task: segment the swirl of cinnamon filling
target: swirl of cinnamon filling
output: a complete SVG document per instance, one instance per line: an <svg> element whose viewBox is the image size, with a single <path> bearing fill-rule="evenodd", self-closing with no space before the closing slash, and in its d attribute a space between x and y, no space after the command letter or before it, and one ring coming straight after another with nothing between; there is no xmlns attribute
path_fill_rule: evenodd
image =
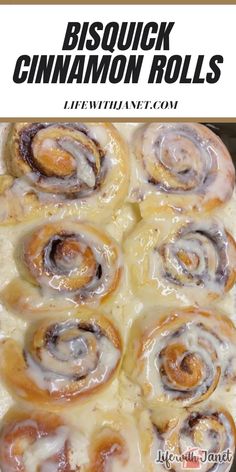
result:
<svg viewBox="0 0 236 472"><path fill-rule="evenodd" d="M80 193L84 196L88 192L97 188L102 177L101 173L102 161L104 158L104 153L100 145L89 136L89 132L85 125L79 124L60 123L56 124L32 123L27 126L15 125L15 134L11 144L12 148L12 155L9 163L9 167L15 177L19 177L23 175L35 186L43 191L51 193L73 194Z"/></svg>
<svg viewBox="0 0 236 472"><path fill-rule="evenodd" d="M161 298L164 303L180 302L186 304L193 303L197 304L204 303L221 296L232 288L236 279L236 245L233 238L218 220L208 220L204 221L197 219L193 220L183 217L167 218L154 219L142 222L138 225L126 243L126 252L130 268L134 289L145 299L159 302Z"/></svg>
<svg viewBox="0 0 236 472"><path fill-rule="evenodd" d="M61 407L66 403L75 401L81 398L85 398L107 384L114 376L120 364L122 346L119 334L115 327L104 317L95 313L80 312L77 318L64 319L56 322L46 320L35 327L33 332L27 335L24 348L12 339L6 339L2 345L2 354L1 371L8 387L18 396L27 401L44 404L56 404Z"/></svg>
<svg viewBox="0 0 236 472"><path fill-rule="evenodd" d="M60 417L51 413L34 412L30 413L16 411L12 411L7 414L0 432L0 466L2 472L31 472L51 470L57 470L61 472L71 472L76 469L71 465L71 458L72 446L70 440L71 430L64 423Z"/></svg>
<svg viewBox="0 0 236 472"><path fill-rule="evenodd" d="M5 197L5 217L6 222L15 220L20 221L25 218L41 214L49 215L56 212L61 208L79 216L94 219L108 218L112 213L122 202L126 194L129 176L127 150L117 130L109 123L86 124L80 123L18 123L13 126L8 141L6 160L8 171L12 177L3 193Z"/></svg>
<svg viewBox="0 0 236 472"><path fill-rule="evenodd" d="M63 311L70 308L72 309L81 304L104 301L115 292L120 282L122 271L120 250L111 238L93 226L69 220L62 222L47 224L34 230L31 234L25 237L18 251L20 278L14 280L4 289L3 298L7 305L18 313L40 315L44 312L50 311L54 312Z"/></svg>
<svg viewBox="0 0 236 472"><path fill-rule="evenodd" d="M141 449L141 443L142 439L140 433L140 429L138 426L137 418L132 415L127 415L118 410L107 413L101 411L100 426L94 430L90 442L90 465L86 471L87 472L121 472L131 472L135 471L140 472L148 472L143 461L140 453Z"/></svg>
<svg viewBox="0 0 236 472"><path fill-rule="evenodd" d="M208 128L200 124L188 123L151 123L140 128L135 137L135 151L137 162L136 180L133 184L134 195L138 193L142 196L141 210L142 216L147 217L156 212L160 206L170 206L183 210L194 211L211 210L227 201L232 197L235 181L235 169L230 154L221 140Z"/></svg>
<svg viewBox="0 0 236 472"><path fill-rule="evenodd" d="M194 286L202 287L205 283L211 285L223 285L227 288L227 282L231 287L231 283L227 268L228 262L227 245L232 244L235 251L235 244L228 234L215 225L195 224L190 224L179 231L175 240L163 245L159 250L163 263L163 275L173 283L177 285Z"/></svg>
<svg viewBox="0 0 236 472"><path fill-rule="evenodd" d="M217 406L211 405L207 408L197 409L187 412L183 412L181 417L177 418L175 422L171 421L165 425L159 424L158 418L154 421L153 428L153 441L151 455L154 463L158 456L168 451L183 460L171 462L171 467L174 472L179 472L183 469L184 463L190 469L199 468L203 472L228 472L231 468L235 451L236 431L234 421L229 412ZM153 468L153 472L156 472L167 468L163 462L163 469L158 462Z"/></svg>
<svg viewBox="0 0 236 472"><path fill-rule="evenodd" d="M228 317L205 311L190 308L180 311L165 316L158 321L157 315L146 316L135 324L131 336L125 362L125 369L131 379L140 385L147 405L157 405L163 402L184 406L188 406L206 400L214 391L218 385L225 387L232 384L236 371L234 366L234 375L228 376L227 371L232 358L236 353L236 329Z"/></svg>

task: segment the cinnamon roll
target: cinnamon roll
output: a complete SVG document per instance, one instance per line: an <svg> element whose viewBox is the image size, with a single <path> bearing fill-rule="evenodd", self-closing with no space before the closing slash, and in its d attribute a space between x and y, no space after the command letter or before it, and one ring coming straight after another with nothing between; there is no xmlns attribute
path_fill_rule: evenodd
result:
<svg viewBox="0 0 236 472"><path fill-rule="evenodd" d="M208 128L200 124L192 123L152 123L143 126L139 129L135 137L134 151L137 161L135 165L134 180L131 191L131 199L140 201L141 215L146 218L158 212L160 208L168 206L181 211L194 211L199 212L212 210L228 201L232 197L235 181L235 171L230 154L221 140Z"/></svg>
<svg viewBox="0 0 236 472"><path fill-rule="evenodd" d="M192 308L175 311L158 319L156 312L137 321L132 330L124 366L129 377L141 387L145 402L149 406L153 406L167 403L178 406L187 406L201 402L209 398L219 384L225 388L235 383L236 375L236 330L233 324L227 316Z"/></svg>
<svg viewBox="0 0 236 472"><path fill-rule="evenodd" d="M140 445L138 433L133 418L113 411L111 415L104 414L102 418L94 411L95 420L91 427L86 427L78 414L76 427L64 422L60 417L54 414L39 411L33 412L26 412L12 411L7 414L0 432L0 466L2 472L55 472L118 472L122 471L127 472L133 471L142 472L147 472L142 465L139 449Z"/></svg>
<svg viewBox="0 0 236 472"><path fill-rule="evenodd" d="M46 416L44 412L22 412L15 410L11 410L6 416L0 432L0 467L2 472L23 472L50 471L71 472L79 469L79 465L75 459L76 455L73 443L73 432L58 415L47 412ZM77 437L78 442L77 447L81 447L78 441L83 439L81 435Z"/></svg>
<svg viewBox="0 0 236 472"><path fill-rule="evenodd" d="M126 444L122 436L118 433L109 429L105 429L99 433L99 435L94 438L95 441L93 447L91 462L90 472L96 471L97 472L103 472L107 471L107 467L112 460L120 461L120 465L125 466L127 462L128 458L128 453L127 449Z"/></svg>
<svg viewBox="0 0 236 472"><path fill-rule="evenodd" d="M69 220L65 221L47 224L37 228L27 235L19 245L17 253L17 261L20 273L20 277L12 281L4 290L2 298L6 305L16 312L22 315L40 316L44 313L51 312L58 313L76 309L81 304L98 304L107 300L116 290L120 282L122 273L122 261L120 249L110 237L95 227L84 223Z"/></svg>
<svg viewBox="0 0 236 472"><path fill-rule="evenodd" d="M236 279L236 243L231 235L218 220L210 219L195 219L180 217L171 218L167 216L164 218L154 219L139 223L126 243L126 255L130 270L131 281L134 291L148 303L179 303L187 305L192 303L199 304L204 304L222 296L232 288Z"/></svg>
<svg viewBox="0 0 236 472"><path fill-rule="evenodd" d="M129 182L128 152L126 146L118 132L112 124L106 123L16 123L11 130L7 145L6 160L8 175L4 177L4 185L0 185L2 195L0 199L1 205L0 222L5 223L13 223L32 217L40 215L48 216L62 209L63 213L97 221L108 219L116 208L120 206L125 198Z"/></svg>
<svg viewBox="0 0 236 472"><path fill-rule="evenodd" d="M136 422L133 417L116 412L112 412L112 415L104 415L102 422L103 426L95 430L91 438L90 453L90 467L88 468L88 472L120 472L120 471L127 472L135 471L140 472L147 472L140 453L141 449L140 437Z"/></svg>
<svg viewBox="0 0 236 472"><path fill-rule="evenodd" d="M152 471L157 472L168 469L168 464L174 472L178 472L184 469L199 469L203 472L229 472L231 468L235 451L236 431L234 421L232 417L228 411L216 405L210 405L210 406L183 412L173 422L173 418L168 422L164 424L159 423L157 411L154 416L151 451L151 458L153 466ZM174 456L175 460L170 461L170 454L168 459L167 452Z"/></svg>
<svg viewBox="0 0 236 472"><path fill-rule="evenodd" d="M8 338L2 341L1 352L1 372L8 388L24 400L39 404L62 406L88 396L105 386L112 380L119 367L121 358L122 348L121 338L117 330L110 321L100 314L93 312L82 311L74 318L64 318L56 321L48 320L41 322L28 333L25 340L25 344L22 348L15 340Z"/></svg>

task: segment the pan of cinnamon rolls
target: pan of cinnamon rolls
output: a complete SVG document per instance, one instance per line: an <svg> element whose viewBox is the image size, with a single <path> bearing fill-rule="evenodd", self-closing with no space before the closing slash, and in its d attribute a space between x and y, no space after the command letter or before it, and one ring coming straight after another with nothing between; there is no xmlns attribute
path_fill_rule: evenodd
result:
<svg viewBox="0 0 236 472"><path fill-rule="evenodd" d="M202 472L233 472L236 440L236 206L234 155L231 136L236 136L235 124L225 128L198 123L162 122L144 123L58 122L0 124L0 452L0 472L177 472L196 469Z"/></svg>

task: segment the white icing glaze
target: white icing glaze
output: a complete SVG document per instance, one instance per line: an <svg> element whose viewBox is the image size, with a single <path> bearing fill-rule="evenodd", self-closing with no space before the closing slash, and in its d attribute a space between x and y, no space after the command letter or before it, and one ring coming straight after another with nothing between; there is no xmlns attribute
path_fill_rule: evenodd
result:
<svg viewBox="0 0 236 472"><path fill-rule="evenodd" d="M87 380L83 388L79 388L81 393L103 383L107 380L119 361L120 357L120 352L112 343L109 339L103 336L99 339L97 339L97 353L98 359L94 359L96 365L93 365L93 359L92 355L89 351L83 356L76 356L73 360L73 354L71 360L70 357L65 367L63 361L53 359L52 355L48 354L46 349L42 349L40 355L42 365L36 362L29 353L25 353L27 365L27 374L41 390L47 390L51 393L59 391L68 385L72 381L76 382L73 378L73 371L81 372L81 375L86 375ZM53 371L54 365L62 371ZM75 339L73 339L73 343L75 343ZM81 364L81 369L78 368ZM81 370L83 366L83 371Z"/></svg>
<svg viewBox="0 0 236 472"><path fill-rule="evenodd" d="M140 156L139 161L133 156L132 180L130 190L130 201L140 201L152 194L160 197L157 206L163 206L164 200L168 201L168 192L165 187L169 188L170 195L185 195L184 205L191 205L197 208L216 198L223 202L227 200L232 184L232 179L228 181L226 186L226 180L234 171L233 165L222 142L215 136L208 133L207 137L201 134L201 130L188 124L174 123L151 123L145 127L140 126L134 135L132 144L134 149ZM150 170L155 170L158 162L164 171L159 174L159 182L155 185L150 179L155 177ZM187 199L188 194L202 198L189 201ZM188 188L182 191L183 186Z"/></svg>
<svg viewBox="0 0 236 472"><path fill-rule="evenodd" d="M147 404L160 408L160 402L179 402L177 406L188 406L203 400L207 395L218 387L223 385L226 391L227 387L233 384L236 374L236 329L228 326L226 318L211 314L201 314L197 311L187 312L178 311L176 316L174 311L159 324L158 320L159 312L154 309L150 317L150 309L149 314L140 319L138 323L139 329L133 332L127 356L125 367L130 378L141 387Z"/></svg>
<svg viewBox="0 0 236 472"><path fill-rule="evenodd" d="M60 451L64 447L65 443L68 439L69 435L69 431L67 427L61 425L58 429L53 436L49 436L43 437L35 441L32 445L28 446L24 454L23 460L26 472L37 472L39 467L42 463L47 462L43 465L42 472L56 472L57 468L56 464L50 461L50 458Z"/></svg>
<svg viewBox="0 0 236 472"><path fill-rule="evenodd" d="M97 422L93 413L94 409L99 409L104 417L108 410L115 410L119 411L124 409L129 412L133 412L139 393L133 383L129 390L127 384L123 389L120 381L115 381L99 396L99 400L95 398L81 408L76 407L63 413L64 417L77 427L79 417L82 430L90 434ZM129 276L125 272L125 280L111 307L103 308L115 319L123 337L125 345L132 322L143 311L143 304L139 298L133 294L130 284ZM0 228L1 244L0 248L1 260L6 261L0 265L0 284L2 288L17 274L13 253L18 238L27 231L27 224L17 226L17 234L10 228ZM126 203L112 218L107 225L107 230L117 241L121 242L124 234L132 229L139 218L130 205ZM1 313L0 337L10 336L22 342L27 323L8 311L4 306L0 306ZM221 220L232 233L236 236L236 228L234 223L236 215L236 192L231 201L222 209L217 211ZM214 398L226 403L236 420L235 388L227 393L223 384L214 394ZM236 295L234 289L225 298L217 303L218 310L224 309L236 323ZM117 123L116 127L128 142L132 144L135 131L141 126L137 123ZM12 403L12 398L0 381L0 416L2 417ZM137 466L135 446L138 440L136 435L132 436L129 431L128 434L134 449L133 456L133 464L127 466L124 471L130 472L143 470L141 464L141 457L138 458L139 466ZM78 456L73 463L87 463L87 440L76 440ZM137 186L137 180L143 182L142 172L135 165L131 154L132 174L131 195ZM91 126L91 134L103 146L107 145L107 136L97 127ZM17 196L28 192L29 186L26 182L16 180L14 187ZM0 152L2 153L2 144L4 140L4 134L8 126L3 124L0 127ZM115 469L111 472L120 472L118 459L114 464ZM48 200L48 195L41 192L39 195L40 199ZM0 172L5 172L4 162L0 159ZM58 210L58 216L63 219L64 215L63 211ZM221 353L221 357L226 359L227 353ZM56 201L58 197L50 194L50 200L52 197ZM53 221L56 217L52 217L48 220ZM53 472L49 469L42 472ZM2 205L0 211L4 211ZM145 472L148 470L143 466Z"/></svg>

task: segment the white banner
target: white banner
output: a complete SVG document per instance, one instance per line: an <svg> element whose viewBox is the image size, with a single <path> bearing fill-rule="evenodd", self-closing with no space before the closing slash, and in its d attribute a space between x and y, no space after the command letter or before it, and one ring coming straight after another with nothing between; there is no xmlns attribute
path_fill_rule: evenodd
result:
<svg viewBox="0 0 236 472"><path fill-rule="evenodd" d="M123 118L153 117L236 117L235 80L236 76L235 39L236 5L47 5L0 5L0 49L1 71L0 77L1 117L60 117L65 118L88 117L102 118L107 117Z"/></svg>

